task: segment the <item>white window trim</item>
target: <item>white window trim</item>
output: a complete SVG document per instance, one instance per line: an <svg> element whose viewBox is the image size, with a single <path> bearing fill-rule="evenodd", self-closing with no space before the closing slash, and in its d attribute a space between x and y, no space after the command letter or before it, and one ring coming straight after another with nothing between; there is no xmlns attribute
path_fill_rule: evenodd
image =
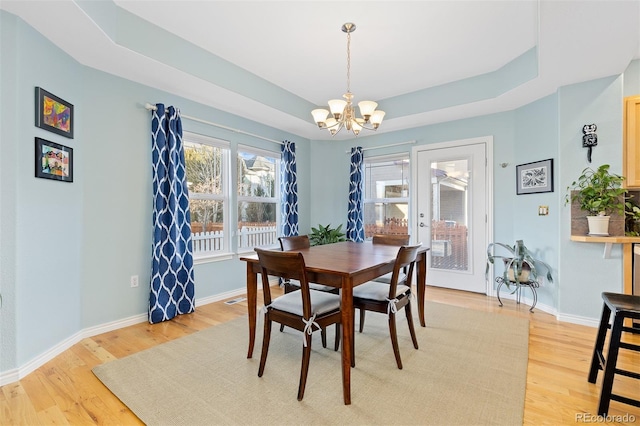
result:
<svg viewBox="0 0 640 426"><path fill-rule="evenodd" d="M275 159L275 181L274 185L275 197L240 196L236 185L235 190L236 198L235 207L237 212L238 207L241 202L253 202L274 203L276 206L276 234L280 234L282 225L281 220L281 195L280 191L281 177L281 153L278 151L274 151L257 148L252 146L239 144L237 147L237 156L241 152L254 154ZM253 248L241 247L237 246L236 251L238 255L248 254L254 252ZM238 239L238 227L239 219L236 214L236 224L234 232L234 239ZM279 248L279 244L270 246L263 246L262 248L270 249L271 248Z"/></svg>
<svg viewBox="0 0 640 426"><path fill-rule="evenodd" d="M193 199L203 199L221 201L223 202L223 235L225 236L223 240L223 249L219 251L202 253L193 255L194 265L233 259L233 255L231 242L234 237L231 232L230 215L231 195L231 149L229 141L224 140L189 132L183 132L183 141L192 143L196 143L222 149L223 153L221 174L223 179L222 194L199 194Z"/></svg>

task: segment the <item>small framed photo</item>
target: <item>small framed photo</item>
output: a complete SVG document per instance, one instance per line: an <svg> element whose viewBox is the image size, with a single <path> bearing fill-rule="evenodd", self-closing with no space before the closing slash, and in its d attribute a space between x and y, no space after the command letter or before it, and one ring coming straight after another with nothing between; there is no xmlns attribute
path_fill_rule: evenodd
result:
<svg viewBox="0 0 640 426"><path fill-rule="evenodd" d="M73 149L66 146L35 137L35 177L62 181L67 182L73 182Z"/></svg>
<svg viewBox="0 0 640 426"><path fill-rule="evenodd" d="M536 193L553 192L553 159L544 160L518 165L516 167L516 177L517 195L529 194Z"/></svg>
<svg viewBox="0 0 640 426"><path fill-rule="evenodd" d="M63 136L73 139L74 135L74 108L72 104L62 99L39 87L35 87L36 120L35 125L38 127Z"/></svg>

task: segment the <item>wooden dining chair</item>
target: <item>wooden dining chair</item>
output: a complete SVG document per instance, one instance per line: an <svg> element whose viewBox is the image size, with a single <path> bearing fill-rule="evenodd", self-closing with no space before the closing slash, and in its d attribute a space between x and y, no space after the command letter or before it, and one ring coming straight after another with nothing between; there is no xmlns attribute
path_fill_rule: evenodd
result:
<svg viewBox="0 0 640 426"><path fill-rule="evenodd" d="M399 350L396 327L396 314L400 309L404 308L414 349L418 349L418 344L413 322L411 307L411 282L418 251L422 244L410 246L401 246L397 254L390 284L374 281L370 281L353 288L353 296L354 314L356 308L361 309L360 332L362 332L365 311L370 311L387 314L391 341L398 368L403 369ZM403 267L408 267L407 274L402 273ZM355 358L352 358L352 365L355 365Z"/></svg>
<svg viewBox="0 0 640 426"><path fill-rule="evenodd" d="M258 376L262 377L265 367L270 342L272 322L276 322L303 332L303 342L302 361L297 400L303 399L308 372L313 332L320 330L322 334L326 337L326 328L335 323L335 340L334 351L339 349L341 316L340 305L340 296L325 292L311 290L307 279L304 258L300 252L291 252L273 251L256 248L261 268L262 288L265 308L263 341ZM300 289L272 299L269 284L269 275L286 279L294 279L300 281ZM327 340L324 336L323 342Z"/></svg>
<svg viewBox="0 0 640 426"><path fill-rule="evenodd" d="M372 243L377 244L395 246L409 245L410 236L407 234L375 234L372 238ZM375 281L390 284L393 272L391 272L373 279ZM365 310L360 310L360 320L359 331L362 332L365 320ZM398 280L403 282L406 278L407 269L405 266L400 273Z"/></svg>
<svg viewBox="0 0 640 426"><path fill-rule="evenodd" d="M372 244L381 244L386 245L399 246L408 245L411 237L407 234L375 234L372 238ZM375 278L374 281L389 283L391 282L392 273L389 273L382 276ZM406 269L402 272L406 274Z"/></svg>
<svg viewBox="0 0 640 426"><path fill-rule="evenodd" d="M299 236L279 237L280 246L282 251L294 251L309 248L310 246L310 241L308 235L303 235ZM336 294L338 294L339 290L338 288L315 283L309 283L310 288L315 290L324 291ZM300 289L299 281L295 280L287 280L283 282L284 293L288 293Z"/></svg>

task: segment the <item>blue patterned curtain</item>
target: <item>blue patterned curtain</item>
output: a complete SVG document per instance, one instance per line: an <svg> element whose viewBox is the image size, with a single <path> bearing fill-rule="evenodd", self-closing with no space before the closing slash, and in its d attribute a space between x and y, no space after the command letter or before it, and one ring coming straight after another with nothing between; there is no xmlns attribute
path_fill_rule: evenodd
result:
<svg viewBox="0 0 640 426"><path fill-rule="evenodd" d="M153 195L154 200L153 219L154 226L151 286L148 317L150 324L168 320L180 314L190 313L195 311L194 282L190 214L180 114L179 110L170 105L166 110L164 104L156 104L157 110L152 112L152 139Z"/></svg>
<svg viewBox="0 0 640 426"><path fill-rule="evenodd" d="M299 235L298 222L298 202L297 179L297 171L295 149L295 143L288 141L284 141L281 150L281 183L282 205L282 235L286 237L291 236Z"/></svg>
<svg viewBox="0 0 640 426"><path fill-rule="evenodd" d="M352 147L351 152L349 195L348 218L347 222L346 235L346 239L356 242L363 242L365 238L364 227L363 185L364 168L363 159L363 152L362 147Z"/></svg>

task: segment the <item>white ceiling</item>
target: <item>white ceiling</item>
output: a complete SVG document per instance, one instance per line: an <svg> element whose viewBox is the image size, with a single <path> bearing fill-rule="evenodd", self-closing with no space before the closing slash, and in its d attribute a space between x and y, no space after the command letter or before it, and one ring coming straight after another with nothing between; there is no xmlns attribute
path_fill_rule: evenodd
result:
<svg viewBox="0 0 640 426"><path fill-rule="evenodd" d="M80 63L311 139L330 139L328 132L317 129L306 106L324 106L329 98L339 98L346 90L346 36L340 28L347 21L357 25L351 41L351 88L356 101L368 99L391 104L428 96L430 88L443 85L437 96L447 98L447 84L497 71L536 47L537 75L498 95L433 107L388 110L379 133L513 109L553 93L561 86L622 73L631 60L640 58L640 1L553 0L469 1L193 1L179 0L24 1L0 0L0 8L19 16ZM175 36L175 46L184 45L185 40L202 49L195 60L176 62L174 56L163 56L135 42L151 37L146 25L133 25L139 17ZM237 67L233 77L203 74L198 64L220 57ZM250 84L239 76L246 71L260 78ZM120 7L117 24L108 17ZM164 101L160 99L140 99L141 103Z"/></svg>

